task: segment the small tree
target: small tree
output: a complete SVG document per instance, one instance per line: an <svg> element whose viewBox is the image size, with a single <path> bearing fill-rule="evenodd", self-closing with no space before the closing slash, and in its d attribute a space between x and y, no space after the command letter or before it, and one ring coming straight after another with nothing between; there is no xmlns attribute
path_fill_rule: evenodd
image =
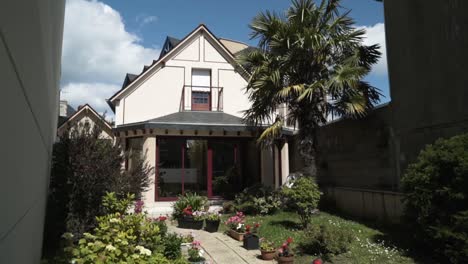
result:
<svg viewBox="0 0 468 264"><path fill-rule="evenodd" d="M419 241L425 241L432 249L448 258L450 263L468 263L468 133L448 139L439 139L433 144L426 147L419 155L415 163L409 166L402 180L402 189L405 193L405 219L415 232Z"/></svg>
<svg viewBox="0 0 468 264"><path fill-rule="evenodd" d="M290 208L296 211L299 215L302 226L306 228L309 223L312 216L318 205L320 199L321 193L318 187L313 178L304 176L296 179L292 182L292 186L289 188L285 186L282 190L283 197L286 199L285 204Z"/></svg>
<svg viewBox="0 0 468 264"><path fill-rule="evenodd" d="M54 146L46 223L44 240L46 249L56 249L58 245L53 241L58 241L61 234L66 231L79 235L93 229L96 224L96 216L103 215L103 209L101 205L101 199L108 192L114 192L120 199L129 193L140 198L142 192L146 190L150 183L149 175L152 169L145 163L142 155L134 155L132 168L126 171L121 168L127 154L120 147L111 140L102 138L100 129L96 126L91 127L88 123L82 124L80 123L71 128L70 133L65 133Z"/></svg>

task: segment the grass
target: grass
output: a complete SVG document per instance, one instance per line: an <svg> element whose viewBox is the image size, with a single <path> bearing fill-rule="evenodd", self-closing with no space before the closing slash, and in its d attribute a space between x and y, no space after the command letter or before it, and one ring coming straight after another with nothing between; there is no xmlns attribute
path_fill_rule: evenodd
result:
<svg viewBox="0 0 468 264"><path fill-rule="evenodd" d="M351 245L349 252L340 255L334 256L330 260L334 263L391 263L408 264L417 262L408 256L408 252L391 245L387 242L379 239L387 235L378 230L371 228L359 223L341 218L327 213L322 212L311 220L311 225L318 225L322 223L329 222L338 228L351 229L355 236ZM296 213L289 212L282 212L269 216L246 216L246 224L257 222L261 224L258 232L260 237L264 237L273 242L279 246L290 236L294 239L294 250L296 254L295 263L311 263L316 256L309 255L301 253L300 245L305 240L304 233L299 224L299 219ZM227 230L226 225L220 225L220 233ZM222 220L226 220L229 216L225 215Z"/></svg>

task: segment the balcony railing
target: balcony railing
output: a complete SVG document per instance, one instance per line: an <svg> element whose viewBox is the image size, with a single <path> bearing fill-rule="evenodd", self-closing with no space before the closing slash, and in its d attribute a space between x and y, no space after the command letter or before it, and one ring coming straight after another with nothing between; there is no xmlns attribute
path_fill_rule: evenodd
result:
<svg viewBox="0 0 468 264"><path fill-rule="evenodd" d="M223 111L223 87L205 86L200 86L184 85L182 91L180 106L181 111Z"/></svg>

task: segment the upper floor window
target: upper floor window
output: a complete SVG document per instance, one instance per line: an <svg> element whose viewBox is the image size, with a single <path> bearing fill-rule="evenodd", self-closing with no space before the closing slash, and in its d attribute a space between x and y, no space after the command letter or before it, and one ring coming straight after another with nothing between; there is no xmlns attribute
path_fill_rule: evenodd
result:
<svg viewBox="0 0 468 264"><path fill-rule="evenodd" d="M192 110L205 111L210 111L211 91L211 69L192 69L192 95L191 93L192 99Z"/></svg>

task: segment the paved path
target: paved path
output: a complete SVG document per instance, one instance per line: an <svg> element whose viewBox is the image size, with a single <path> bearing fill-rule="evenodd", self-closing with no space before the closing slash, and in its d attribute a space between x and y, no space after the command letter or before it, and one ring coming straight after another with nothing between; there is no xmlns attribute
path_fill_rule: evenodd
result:
<svg viewBox="0 0 468 264"><path fill-rule="evenodd" d="M168 227L170 231L182 234L188 234L193 231L195 239L201 241L202 246L206 252L208 263L217 264L262 264L277 263L274 261L265 261L258 258L260 251L258 250L247 250L242 247L242 242L237 241L227 235L218 232L214 233L210 233L203 230L197 230L181 229L169 223Z"/></svg>

